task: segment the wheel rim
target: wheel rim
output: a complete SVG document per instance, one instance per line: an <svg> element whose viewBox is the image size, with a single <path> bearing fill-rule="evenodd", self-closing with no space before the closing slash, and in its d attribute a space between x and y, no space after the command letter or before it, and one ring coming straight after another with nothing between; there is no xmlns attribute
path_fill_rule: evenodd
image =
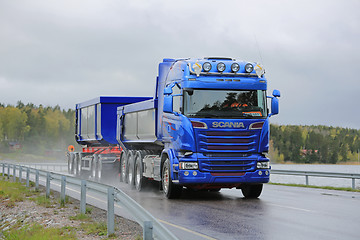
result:
<svg viewBox="0 0 360 240"><path fill-rule="evenodd" d="M122 159L121 164L121 176L123 181L125 181L126 173L126 166L125 159Z"/></svg>
<svg viewBox="0 0 360 240"><path fill-rule="evenodd" d="M102 162L100 159L98 162L98 169L97 167L98 173L98 178L100 179L101 178L102 170Z"/></svg>
<svg viewBox="0 0 360 240"><path fill-rule="evenodd" d="M165 193L167 193L169 188L169 169L167 165L164 167L163 176L163 189Z"/></svg>
<svg viewBox="0 0 360 240"><path fill-rule="evenodd" d="M136 168L135 183L137 188L139 188L140 184L141 177L140 174L140 170L137 166L136 164Z"/></svg>

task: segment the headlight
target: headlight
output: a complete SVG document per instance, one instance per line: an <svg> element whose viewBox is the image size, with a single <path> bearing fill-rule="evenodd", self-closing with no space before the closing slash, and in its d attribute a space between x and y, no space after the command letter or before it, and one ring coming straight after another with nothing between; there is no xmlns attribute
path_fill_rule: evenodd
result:
<svg viewBox="0 0 360 240"><path fill-rule="evenodd" d="M260 169L269 169L270 168L270 164L267 160L266 162L257 162L257 168Z"/></svg>
<svg viewBox="0 0 360 240"><path fill-rule="evenodd" d="M212 67L211 63L207 62L206 61L203 65L203 69L205 72L209 72L210 71Z"/></svg>
<svg viewBox="0 0 360 240"><path fill-rule="evenodd" d="M198 169L198 163L196 162L180 162L179 165L179 169L182 170L194 170Z"/></svg>
<svg viewBox="0 0 360 240"><path fill-rule="evenodd" d="M221 62L217 64L217 69L220 73L221 72L225 71L226 67L227 66L223 63Z"/></svg>
<svg viewBox="0 0 360 240"><path fill-rule="evenodd" d="M232 73L233 72L235 73L238 72L240 68L239 64L235 63L234 62L231 66Z"/></svg>
<svg viewBox="0 0 360 240"><path fill-rule="evenodd" d="M252 64L251 63L247 63L245 66L245 69L246 73L251 73L252 72L254 68Z"/></svg>

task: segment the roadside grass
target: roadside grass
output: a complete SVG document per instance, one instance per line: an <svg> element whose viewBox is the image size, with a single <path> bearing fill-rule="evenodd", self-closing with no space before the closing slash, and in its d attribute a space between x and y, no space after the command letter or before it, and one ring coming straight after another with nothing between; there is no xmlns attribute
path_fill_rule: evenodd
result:
<svg viewBox="0 0 360 240"><path fill-rule="evenodd" d="M84 231L88 235L104 236L104 239L116 239L116 234L106 237L107 233L107 227L106 222L95 222L90 215L92 213L93 209L87 206L86 209L86 214L79 214L69 217L70 220L82 221L79 228L69 226L59 227L45 227L38 223L24 224L22 220L18 218L13 224L5 223L0 226L0 239L7 239L16 240L14 239L45 240L49 239L60 240L77 239L76 232L80 230ZM16 202L22 202L27 199L28 200L33 201L39 205L48 208L54 208L54 215L58 214L65 206L60 205L60 198L59 200L48 198L44 195L43 191L37 191L27 188L24 183L8 181L2 176L0 176L0 201L4 203L6 207L14 207ZM64 202L70 202L68 196ZM76 205L74 209L78 209ZM136 239L142 239L141 237Z"/></svg>
<svg viewBox="0 0 360 240"><path fill-rule="evenodd" d="M66 227L58 228L50 227L46 228L38 223L34 223L30 225L13 226L7 231L3 231L3 239L17 239L40 240L46 240L50 239L57 240L65 240L76 239L76 234L75 229Z"/></svg>
<svg viewBox="0 0 360 240"><path fill-rule="evenodd" d="M314 188L318 189L335 190L341 191L356 192L360 192L360 189L344 188L339 187L321 186L308 185L302 184L293 184L275 183L269 182L269 184L274 185L290 186L295 187L299 187Z"/></svg>
<svg viewBox="0 0 360 240"><path fill-rule="evenodd" d="M35 194L35 192L27 188L22 183L18 182L4 181L3 177L2 176L0 183L0 201L5 202L6 202L6 207L11 207L15 206L15 203L23 201L26 198L31 196Z"/></svg>

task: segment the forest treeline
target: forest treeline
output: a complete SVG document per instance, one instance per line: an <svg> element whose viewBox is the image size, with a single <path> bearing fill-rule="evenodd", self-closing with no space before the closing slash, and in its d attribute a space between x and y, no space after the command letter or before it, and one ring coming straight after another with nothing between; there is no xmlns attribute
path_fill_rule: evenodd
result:
<svg viewBox="0 0 360 240"><path fill-rule="evenodd" d="M69 144L75 144L74 135L75 115L75 111L71 109L67 110L62 110L59 106L51 107L37 106L31 103L26 105L19 101L16 106L0 104L0 138L1 142L0 147L0 152L9 152L12 145L16 144L21 147L18 150L25 153L38 154L42 155L47 152L52 151L58 151L63 153Z"/></svg>
<svg viewBox="0 0 360 240"><path fill-rule="evenodd" d="M355 129L342 128L338 127L318 126L271 125L270 128L271 142L270 140L271 150L270 155L275 161L280 162L313 163L330 163L332 164L351 161L352 162L358 162L358 152L360 148L360 131Z"/></svg>
<svg viewBox="0 0 360 240"><path fill-rule="evenodd" d="M78 146L74 140L75 118L75 112L73 109L63 110L58 106L52 107L37 106L30 103L25 105L20 100L16 106L0 104L0 152L6 152L13 151L10 146L15 143L19 144L21 147L18 151L34 154L42 155L47 152L52 151L58 151L63 154L69 145ZM355 129L342 128L338 127L315 126L277 125L273 124L270 127L270 156L273 162L320 163L338 163L350 161L353 162L358 162L358 152L360 148L360 131Z"/></svg>

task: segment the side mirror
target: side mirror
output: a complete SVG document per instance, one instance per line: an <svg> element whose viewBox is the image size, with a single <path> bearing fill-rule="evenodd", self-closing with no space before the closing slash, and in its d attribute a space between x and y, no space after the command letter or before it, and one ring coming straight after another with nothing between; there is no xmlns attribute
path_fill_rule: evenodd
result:
<svg viewBox="0 0 360 240"><path fill-rule="evenodd" d="M169 95L173 93L172 88L172 86L167 86L169 87L165 87L164 92L165 97L167 95Z"/></svg>
<svg viewBox="0 0 360 240"><path fill-rule="evenodd" d="M279 100L275 97L274 96L271 100L271 116L274 115L275 115L279 113Z"/></svg>
<svg viewBox="0 0 360 240"><path fill-rule="evenodd" d="M274 91L273 89L273 96L276 97L280 97L280 91L275 89Z"/></svg>
<svg viewBox="0 0 360 240"><path fill-rule="evenodd" d="M164 97L164 102L163 111L169 113L173 113L173 96L169 94L171 94L172 93L165 95ZM171 92L173 91L170 88ZM165 94L165 90L164 93ZM165 89L166 91L166 88Z"/></svg>

